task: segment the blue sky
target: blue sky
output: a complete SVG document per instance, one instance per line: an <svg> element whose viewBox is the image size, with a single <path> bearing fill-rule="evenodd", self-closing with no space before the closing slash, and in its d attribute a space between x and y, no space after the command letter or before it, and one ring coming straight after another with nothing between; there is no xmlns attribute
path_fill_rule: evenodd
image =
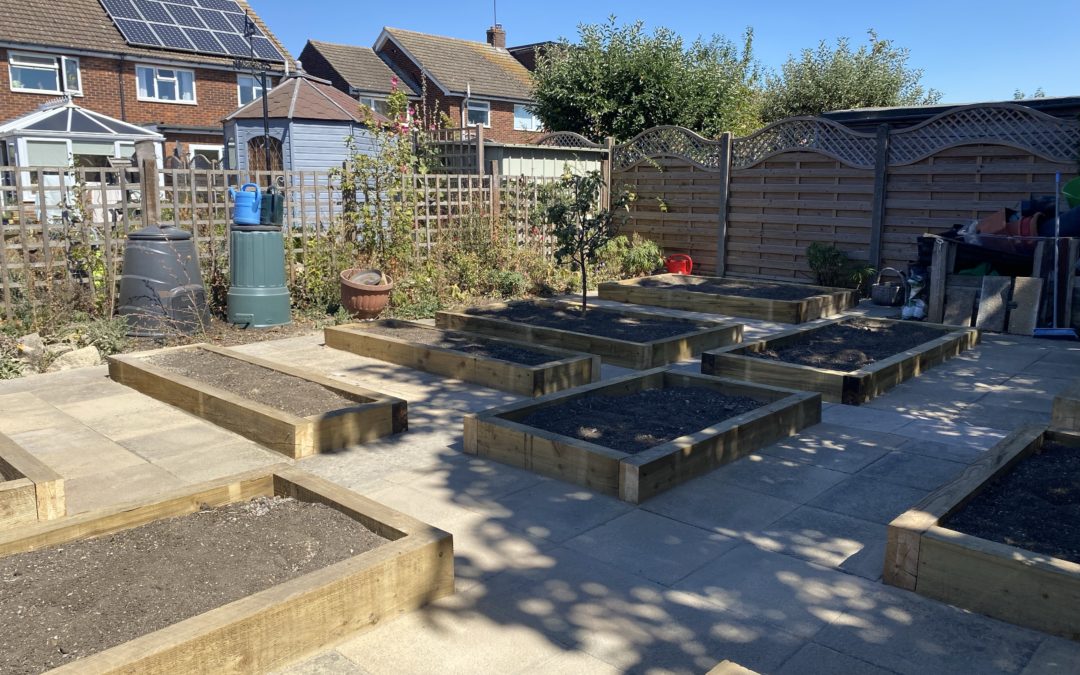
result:
<svg viewBox="0 0 1080 675"><path fill-rule="evenodd" d="M722 1L636 0L617 2L499 0L498 19L504 25L511 45L575 36L577 24L601 22L614 13L620 21L644 20L649 27L666 26L688 38L716 33L737 40L746 26L754 27L756 56L765 67L777 69L790 54L840 36L864 41L866 29L874 27L880 35L912 50L910 63L924 70L924 84L943 92L943 102L968 102L1010 99L1017 88L1030 94L1041 86L1048 96L1080 95L1080 0L981 1L959 0L880 2L873 0L800 2L753 0L735 3ZM295 56L308 38L371 46L383 25L483 41L485 28L492 22L492 0L378 2L351 0L249 0Z"/></svg>

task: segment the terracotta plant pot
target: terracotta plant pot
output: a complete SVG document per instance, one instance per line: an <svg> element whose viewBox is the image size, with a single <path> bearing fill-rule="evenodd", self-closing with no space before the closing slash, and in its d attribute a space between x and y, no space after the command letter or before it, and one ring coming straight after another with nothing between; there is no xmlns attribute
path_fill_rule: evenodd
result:
<svg viewBox="0 0 1080 675"><path fill-rule="evenodd" d="M354 317L360 319L369 319L376 318L385 308L389 301L389 295L394 286L392 279L378 270L353 268L342 271L340 275L341 305ZM362 283L366 281L381 280L385 278L386 283Z"/></svg>

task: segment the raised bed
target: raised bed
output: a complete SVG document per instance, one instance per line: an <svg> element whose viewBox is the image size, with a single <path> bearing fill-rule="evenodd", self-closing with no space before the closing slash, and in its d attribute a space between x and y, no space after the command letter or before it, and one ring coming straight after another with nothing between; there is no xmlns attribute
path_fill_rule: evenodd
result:
<svg viewBox="0 0 1080 675"><path fill-rule="evenodd" d="M112 379L230 430L294 459L341 448L407 430L407 404L404 400L321 376L307 371L206 344L198 344L109 357L109 372ZM207 359L226 364L240 375L262 385L267 392L281 395L283 403L267 404L225 388L229 383L217 386L160 365L163 359L187 358L184 354L196 355L209 352ZM297 405L320 407L308 393L328 399L327 407L301 415L290 411ZM192 367L198 366L198 360L191 360Z"/></svg>
<svg viewBox="0 0 1080 675"><path fill-rule="evenodd" d="M935 324L915 323L883 319L843 318L810 327L785 331L764 339L705 352L702 356L702 373L730 377L766 384L820 392L826 401L856 405L867 402L902 382L917 376L936 365L978 344L980 334L976 329ZM846 330L854 325L892 334L899 344L919 343L893 352L884 337L878 345L870 338L871 348L888 354L872 358L868 364L844 370L839 367L824 367L795 362L786 353L791 349L810 352L809 359L805 355L798 360L811 360L815 351L825 363L850 355L854 364L867 361L866 354L843 336L831 337L833 330Z"/></svg>
<svg viewBox="0 0 1080 675"><path fill-rule="evenodd" d="M745 455L820 421L821 395L713 377L654 369L546 396L538 400L516 403L464 417L464 451L561 479L638 504L659 493ZM580 420L582 431L571 436L534 426L538 414L547 419ZM756 400L733 410L746 410L729 417L721 412L726 402L713 400L692 401L685 389L702 390L701 396L728 399L747 397ZM668 438L650 429L664 423L683 424L677 437ZM651 436L662 441L648 448ZM600 425L596 420L603 415L610 421ZM613 438L621 432L624 437L617 442ZM596 442L581 439L590 435ZM653 435L640 439L645 432Z"/></svg>
<svg viewBox="0 0 1080 675"><path fill-rule="evenodd" d="M324 334L326 346L436 374L528 396L538 396L596 381L600 376L600 359L596 356L571 352L548 347L435 328L421 324L395 320L384 320L325 328Z"/></svg>
<svg viewBox="0 0 1080 675"><path fill-rule="evenodd" d="M60 673L173 673L266 672L355 633L453 592L453 547L450 535L322 479L288 466L256 471L226 479L180 489L154 499L96 511L0 535L0 559L16 554L67 545L260 497L291 497L299 501L328 505L387 541L373 548L157 630L71 662L49 672ZM207 575L227 573L227 570L204 570Z"/></svg>
<svg viewBox="0 0 1080 675"><path fill-rule="evenodd" d="M584 319L580 318L572 304L540 301L491 304L459 312L438 312L435 323L440 327L599 355L604 363L636 369L647 369L687 359L707 349L732 344L742 339L742 324L703 321L663 316L653 313L597 307L590 308Z"/></svg>
<svg viewBox="0 0 1080 675"><path fill-rule="evenodd" d="M958 531L970 528L971 508L987 514L979 500L983 495L991 500L1017 494L1016 483L1003 485L998 480L1017 480L1017 466L1026 461L1036 461L1049 444L1056 444L1055 453L1080 452L1080 436L1036 427L1021 428L993 447L984 457L964 471L960 477L936 491L890 523L883 575L886 583L1012 623L1080 640L1080 563ZM1037 502L1003 505L990 510L1007 530L1018 514L1045 523L1044 528L1058 528L1075 534L1075 522L1044 513ZM1063 496L1062 490L1045 485L1031 485L1027 476L1019 479L1025 486L1054 492L1054 501L1069 497L1076 504L1076 473L1053 477L1071 491Z"/></svg>
<svg viewBox="0 0 1080 675"><path fill-rule="evenodd" d="M0 529L59 518L67 513L63 478L27 452L4 434L0 434Z"/></svg>
<svg viewBox="0 0 1080 675"><path fill-rule="evenodd" d="M607 300L699 312L720 314L779 322L797 324L839 314L858 303L853 290L790 283L674 274L661 274L646 277L599 284L599 297Z"/></svg>

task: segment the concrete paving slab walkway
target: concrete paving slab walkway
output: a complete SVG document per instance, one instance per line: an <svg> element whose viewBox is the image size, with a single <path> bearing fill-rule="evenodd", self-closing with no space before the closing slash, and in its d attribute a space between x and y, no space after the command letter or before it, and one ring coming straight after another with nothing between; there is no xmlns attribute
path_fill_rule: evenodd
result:
<svg viewBox="0 0 1080 675"><path fill-rule="evenodd" d="M458 594L345 641L281 672L291 673L702 673L726 658L763 673L1080 673L1080 645L963 611L883 585L880 581L886 520L956 474L1021 421L1048 422L1052 396L1080 376L1080 347L1011 336L987 336L982 345L860 408L826 404L822 423L635 507L573 485L462 454L461 416L515 400L516 396L329 349L316 334L237 347L247 353L297 366L409 400L410 432L300 461L297 465L454 533ZM66 476L72 513L280 461L281 455L109 381L101 367L0 382L0 428ZM748 338L788 327L748 321ZM604 377L629 372L605 366ZM697 361L676 366L696 373Z"/></svg>

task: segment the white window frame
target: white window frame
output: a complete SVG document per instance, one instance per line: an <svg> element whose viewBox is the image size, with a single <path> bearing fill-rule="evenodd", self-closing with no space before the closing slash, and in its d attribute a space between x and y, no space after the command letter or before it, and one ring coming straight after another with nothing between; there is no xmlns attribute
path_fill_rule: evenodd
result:
<svg viewBox="0 0 1080 675"><path fill-rule="evenodd" d="M388 104L388 99L384 98L379 98L372 96L359 96L358 99L359 103L366 106L375 112L379 112L376 106L377 103L381 103L385 105Z"/></svg>
<svg viewBox="0 0 1080 675"><path fill-rule="evenodd" d="M518 131L539 132L543 129L541 122L534 112L529 111L527 105L523 104L514 104L514 130ZM534 128L524 128L518 126L518 115L519 109L528 114L534 123Z"/></svg>
<svg viewBox="0 0 1080 675"><path fill-rule="evenodd" d="M468 98L465 102L465 120L468 127L476 126L477 123L470 120L469 113L473 111L475 105L477 110L482 110L486 112L486 123L481 124L485 128L491 128L491 103L487 101L476 100Z"/></svg>
<svg viewBox="0 0 1080 675"><path fill-rule="evenodd" d="M167 104L192 105L198 105L196 76L194 70L144 64L136 64L136 88L137 100L147 102ZM158 74L160 70L169 70L175 73L184 72L191 74L192 84L192 101L179 99L180 92L179 85L180 79L176 77L172 78L176 83L178 98L173 100L157 98L158 80L166 80L170 78L161 78ZM154 96L143 96L139 90L139 73L141 69L153 70Z"/></svg>
<svg viewBox="0 0 1080 675"><path fill-rule="evenodd" d="M241 73L237 73L237 97L238 105L243 106L248 104L261 98L262 94L253 97L252 101L244 102L242 98L242 94L244 86L241 82L242 79L247 79L252 81L253 85L252 89L254 94L254 90L262 91L260 77L249 74ZM274 88L273 78L267 77L267 87Z"/></svg>
<svg viewBox="0 0 1080 675"><path fill-rule="evenodd" d="M8 51L9 87L12 92L22 93L56 95L65 93L80 97L83 95L81 75L81 65L78 57L63 55L28 52ZM54 62L52 69L57 73L58 89L54 90L24 88L14 87L15 78L12 72L12 67L35 68L44 69L49 67L36 64L30 65L14 63L19 57L42 58L51 58ZM78 89L67 89L67 70L69 61L74 62L78 84Z"/></svg>
<svg viewBox="0 0 1080 675"><path fill-rule="evenodd" d="M188 151L187 153L189 162L195 155L198 150L207 151L216 151L218 155L217 160L219 163L224 161L225 155L225 149L223 144L188 144L187 147Z"/></svg>

